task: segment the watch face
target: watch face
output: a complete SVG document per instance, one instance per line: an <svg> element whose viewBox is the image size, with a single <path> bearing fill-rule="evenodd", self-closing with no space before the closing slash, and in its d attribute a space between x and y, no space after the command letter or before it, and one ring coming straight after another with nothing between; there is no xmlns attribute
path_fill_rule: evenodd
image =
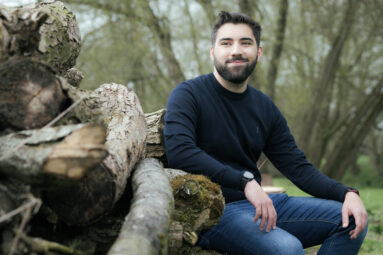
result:
<svg viewBox="0 0 383 255"><path fill-rule="evenodd" d="M243 175L244 178L249 179L254 179L254 175L250 172L249 171L245 171Z"/></svg>

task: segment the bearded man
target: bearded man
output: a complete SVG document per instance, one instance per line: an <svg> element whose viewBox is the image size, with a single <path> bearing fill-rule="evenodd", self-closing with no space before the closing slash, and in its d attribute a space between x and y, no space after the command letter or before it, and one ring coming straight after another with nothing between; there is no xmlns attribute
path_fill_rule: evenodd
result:
<svg viewBox="0 0 383 255"><path fill-rule="evenodd" d="M249 77L262 55L263 50L260 44L261 26L244 14L221 12L213 28L210 55L214 65L214 72L181 83L174 89L169 98L165 120L165 146L169 167L182 169L194 174L203 174L221 186L226 202L226 206L220 222L209 230L199 234L199 246L228 254L304 254L304 248L322 244L318 254L357 254L367 232L367 213L356 189L348 187L327 177L308 162L303 152L298 148L283 116L271 99L260 91L248 85ZM262 152L266 155L278 170L301 189L314 197L292 197L285 194L266 194L260 186L261 176L256 164Z"/></svg>

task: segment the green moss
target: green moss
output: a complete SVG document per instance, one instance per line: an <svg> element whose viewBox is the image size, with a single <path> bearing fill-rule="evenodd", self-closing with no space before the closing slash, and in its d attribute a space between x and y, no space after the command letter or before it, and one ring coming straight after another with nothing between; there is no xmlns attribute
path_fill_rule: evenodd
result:
<svg viewBox="0 0 383 255"><path fill-rule="evenodd" d="M175 210L173 220L181 222L184 226L189 224L195 231L199 231L208 227L210 227L216 223L222 215L224 207L224 200L221 191L220 186L212 182L206 177L202 175L195 175L190 174L183 176L177 176L171 181L171 185L175 200ZM202 226L195 226L197 225L201 225L200 221L196 225L197 220L202 216L204 210L208 210L209 214L209 219L204 219Z"/></svg>

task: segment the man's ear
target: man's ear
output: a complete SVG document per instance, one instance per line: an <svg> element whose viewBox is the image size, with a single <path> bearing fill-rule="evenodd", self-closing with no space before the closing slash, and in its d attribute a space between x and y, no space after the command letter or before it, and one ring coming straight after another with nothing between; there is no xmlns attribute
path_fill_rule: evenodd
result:
<svg viewBox="0 0 383 255"><path fill-rule="evenodd" d="M263 54L263 47L261 46L259 46L258 53L257 52L258 56L258 60L256 61L260 61L260 60Z"/></svg>
<svg viewBox="0 0 383 255"><path fill-rule="evenodd" d="M214 59L214 50L213 46L211 46L210 51L210 57L213 62Z"/></svg>

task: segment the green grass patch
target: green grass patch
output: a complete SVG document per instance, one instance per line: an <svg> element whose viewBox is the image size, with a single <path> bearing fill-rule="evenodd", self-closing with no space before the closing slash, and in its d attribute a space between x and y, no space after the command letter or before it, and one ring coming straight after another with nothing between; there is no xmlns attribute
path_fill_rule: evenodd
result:
<svg viewBox="0 0 383 255"><path fill-rule="evenodd" d="M378 255L383 254L383 201L382 196L383 192L383 188L372 188L364 187L359 189L362 200L368 212L369 216L369 229L367 235L359 253L361 255ZM302 191L285 178L274 178L273 181L274 186L280 186L286 188L286 193L290 196L311 196L306 193ZM319 246L318 246L305 250L307 254L315 254L319 250ZM352 185L348 184L344 184L347 185Z"/></svg>

